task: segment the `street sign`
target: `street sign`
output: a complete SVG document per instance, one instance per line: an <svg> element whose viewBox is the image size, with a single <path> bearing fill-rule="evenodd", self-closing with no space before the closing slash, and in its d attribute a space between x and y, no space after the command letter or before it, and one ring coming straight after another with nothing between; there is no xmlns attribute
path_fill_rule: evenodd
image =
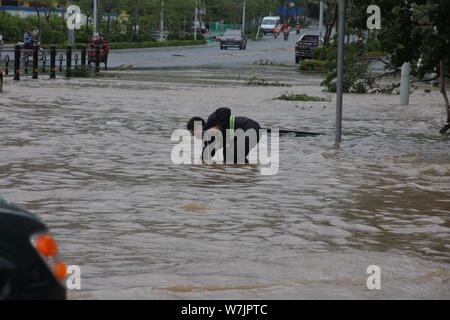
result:
<svg viewBox="0 0 450 320"><path fill-rule="evenodd" d="M286 8L288 7L284 5L282 5L278 7L279 15L282 16L301 16L303 11L303 7L295 7L295 5L290 8Z"/></svg>

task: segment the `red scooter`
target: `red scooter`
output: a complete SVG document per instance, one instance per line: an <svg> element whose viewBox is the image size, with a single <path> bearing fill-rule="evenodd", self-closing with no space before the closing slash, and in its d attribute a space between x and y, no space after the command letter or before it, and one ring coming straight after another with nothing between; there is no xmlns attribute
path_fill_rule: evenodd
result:
<svg viewBox="0 0 450 320"><path fill-rule="evenodd" d="M289 37L289 32L290 32L289 28L287 28L283 30L284 38L285 41L288 41Z"/></svg>
<svg viewBox="0 0 450 320"><path fill-rule="evenodd" d="M107 68L107 63L108 59L109 51L110 50L108 41L107 41L102 38L97 38L90 40L88 46L88 62L89 66L96 61L96 54L95 50L98 45L100 48L100 63L104 63L105 65L105 71Z"/></svg>

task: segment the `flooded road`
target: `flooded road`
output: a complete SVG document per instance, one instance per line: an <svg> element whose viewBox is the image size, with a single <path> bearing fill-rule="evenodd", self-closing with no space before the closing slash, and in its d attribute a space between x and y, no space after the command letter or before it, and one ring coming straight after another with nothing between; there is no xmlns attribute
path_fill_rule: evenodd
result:
<svg viewBox="0 0 450 320"><path fill-rule="evenodd" d="M36 213L46 222L59 242L62 257L67 264L81 266L82 290L68 292L71 299L135 298L140 299L329 299L333 298L354 299L449 299L450 225L450 141L437 135L445 115L440 94L418 91L412 95L410 107L398 106L398 96L376 95L347 95L344 99L344 140L341 151L334 150L334 102L287 102L272 99L287 91L326 97L319 86L321 79L315 76L301 76L291 68L254 66L244 70L198 69L153 69L118 74L118 78L22 81L13 85L9 80L0 96L0 195L17 205ZM170 154L174 145L170 140L173 130L184 127L187 119L194 115L206 116L220 106L230 107L234 114L255 118L262 126L325 132L324 136L313 138L280 138L280 172L273 176L261 176L258 167L172 165ZM371 264L381 268L381 290L367 290L367 270ZM245 87L245 80L253 76L292 85L288 87Z"/></svg>
<svg viewBox="0 0 450 320"><path fill-rule="evenodd" d="M273 36L264 36L263 41L249 41L246 50L242 51L231 47L227 50L220 50L219 43L215 42L209 45L181 47L112 50L108 62L109 67L115 68L119 67L124 68L146 68L150 67L157 68L168 67L172 68L179 67L220 67L233 68L240 67L251 64L255 61L262 59L268 59L277 64L286 64L293 65L295 61L294 47L300 36L292 32L287 42L281 36L275 39ZM319 30L309 29L304 29L302 33L317 33Z"/></svg>

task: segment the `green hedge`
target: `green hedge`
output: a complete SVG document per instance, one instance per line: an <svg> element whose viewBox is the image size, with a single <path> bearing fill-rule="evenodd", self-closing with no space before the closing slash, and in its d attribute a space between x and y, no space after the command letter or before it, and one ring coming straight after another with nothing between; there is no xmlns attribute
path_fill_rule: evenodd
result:
<svg viewBox="0 0 450 320"><path fill-rule="evenodd" d="M183 32L179 31L181 32L170 32L167 38L167 40L194 40L194 36L193 32ZM201 32L197 32L197 40L203 40L205 39L203 34Z"/></svg>
<svg viewBox="0 0 450 320"><path fill-rule="evenodd" d="M105 34L105 37L108 41L113 42L121 43L126 42L153 42L157 40L152 35L146 34L127 33L121 34L123 33L118 33L116 34Z"/></svg>
<svg viewBox="0 0 450 320"><path fill-rule="evenodd" d="M10 43L23 42L23 36L26 30L34 30L37 25L37 19L33 17L30 17L23 19L19 17L13 16L9 14L4 12L0 12L0 32L3 36L6 43Z"/></svg>
<svg viewBox="0 0 450 320"><path fill-rule="evenodd" d="M332 59L335 55L334 49L335 51L336 49L337 48L330 46L320 46L320 47L312 49L313 56L313 60L321 60L323 61Z"/></svg>
<svg viewBox="0 0 450 320"><path fill-rule="evenodd" d="M75 49L80 49L84 46L87 46L87 43L77 43L72 47ZM57 44L55 45L56 49L66 49L67 47L67 43L62 43L64 44ZM44 44L43 43L42 48L46 49L50 49L52 45L50 44Z"/></svg>
<svg viewBox="0 0 450 320"><path fill-rule="evenodd" d="M312 71L323 72L327 71L327 63L326 61L316 60L303 60L300 64L300 70L305 71Z"/></svg>
<svg viewBox="0 0 450 320"><path fill-rule="evenodd" d="M6 43L11 44L24 41L23 37L26 30L35 30L38 25L38 20L36 16L30 16L26 18L15 16L5 12L0 12L0 34L2 34ZM61 47L64 47L68 37L65 22L63 25L60 18L54 15L51 16L48 22L45 18L44 13L41 13L41 41L43 45L55 44L61 44ZM110 32L108 35L105 31L105 38L111 43L117 43L117 48L129 48L129 43L143 43L130 47L150 47L167 46L168 44L163 45L145 44L144 43L154 43L158 40L149 33L143 33L137 34L130 31L126 33ZM90 25L87 30L84 25L81 30L77 30L75 33L77 43L86 43L92 36L92 29ZM184 41L187 40L193 40L193 33L188 33L174 32L169 35L169 40L173 41L178 40ZM198 39L203 39L203 35L198 32ZM186 45L175 42L171 45ZM124 47L123 43L128 43ZM99 29L104 31L104 28ZM115 28L110 28L111 31Z"/></svg>

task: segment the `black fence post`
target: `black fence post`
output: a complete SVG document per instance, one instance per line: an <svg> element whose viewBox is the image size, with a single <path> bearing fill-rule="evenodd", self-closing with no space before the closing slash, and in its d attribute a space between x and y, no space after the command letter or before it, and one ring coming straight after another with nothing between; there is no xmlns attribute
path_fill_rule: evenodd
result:
<svg viewBox="0 0 450 320"><path fill-rule="evenodd" d="M20 67L21 53L21 49L20 45L16 45L15 48L14 68L14 80L19 81L20 79Z"/></svg>
<svg viewBox="0 0 450 320"><path fill-rule="evenodd" d="M50 79L55 79L56 77L56 46L51 46L50 53Z"/></svg>
<svg viewBox="0 0 450 320"><path fill-rule="evenodd" d="M100 72L100 46L96 46L95 49L95 71L96 73Z"/></svg>
<svg viewBox="0 0 450 320"><path fill-rule="evenodd" d="M10 59L8 54L5 58L5 75L9 75L9 65Z"/></svg>
<svg viewBox="0 0 450 320"><path fill-rule="evenodd" d="M67 47L66 58L66 77L71 77L71 73L72 59L72 47L70 46Z"/></svg>
<svg viewBox="0 0 450 320"><path fill-rule="evenodd" d="M32 79L38 79L38 73L39 71L38 66L38 62L39 46L33 46L33 74Z"/></svg>
<svg viewBox="0 0 450 320"><path fill-rule="evenodd" d="M46 72L47 56L45 52L46 51L43 51L42 66L41 72L43 73L47 73Z"/></svg>
<svg viewBox="0 0 450 320"><path fill-rule="evenodd" d="M86 66L86 60L87 50L86 46L84 46L82 47L81 56L81 64L82 66Z"/></svg>
<svg viewBox="0 0 450 320"><path fill-rule="evenodd" d="M63 54L60 54L59 59L59 72L62 73L63 71L63 63L64 59Z"/></svg>

